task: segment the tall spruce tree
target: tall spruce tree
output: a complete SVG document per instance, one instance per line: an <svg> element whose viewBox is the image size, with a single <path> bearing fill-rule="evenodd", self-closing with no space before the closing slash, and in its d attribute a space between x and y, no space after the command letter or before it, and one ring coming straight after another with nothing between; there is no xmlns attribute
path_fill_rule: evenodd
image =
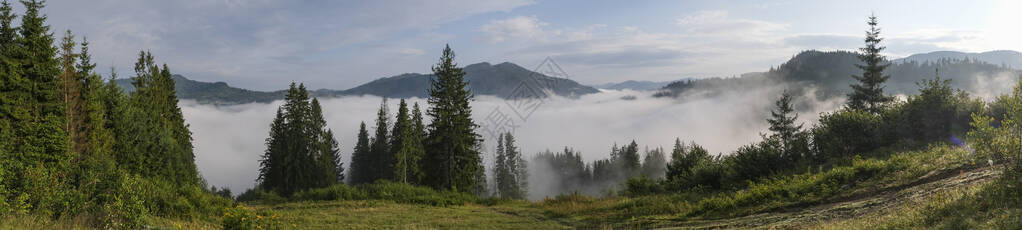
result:
<svg viewBox="0 0 1022 230"><path fill-rule="evenodd" d="M107 109L104 103L104 95L105 93L104 84L100 75L94 72L95 65L92 61L88 49L89 42L83 38L78 56L79 63L76 65L77 77L81 82L81 101L80 114L82 114L81 126L79 127L80 139L81 145L79 151L91 155L100 155L107 157L112 153L115 140L113 130L108 128Z"/></svg>
<svg viewBox="0 0 1022 230"><path fill-rule="evenodd" d="M429 125L429 132L426 143L426 155L424 159L423 168L427 175L425 183L433 188L467 192L482 186L478 186L478 173L483 171L482 159L478 150L481 137L475 132L476 125L471 118L471 108L469 103L473 97L467 88L467 84L464 80L465 73L457 65L454 61L455 54L447 45L437 65L433 67L433 74L429 91L430 96L428 100L430 107L427 113L432 117L432 121Z"/></svg>
<svg viewBox="0 0 1022 230"><path fill-rule="evenodd" d="M859 82L851 85L852 91L848 96L848 107L855 110L863 110L875 114L879 114L884 106L894 98L883 93L884 84L890 76L884 75L884 70L890 65L880 53L885 47L878 44L883 40L880 36L880 30L876 16L871 15L868 22L869 28L866 32L865 47L860 48L859 58L865 65L855 65L864 72L859 76L851 76Z"/></svg>
<svg viewBox="0 0 1022 230"><path fill-rule="evenodd" d="M419 161L421 158L422 146L418 128L414 117L410 116L407 104L404 99L401 99L399 105L397 116L392 130L391 149L395 158L394 167L394 180L402 183L417 184L419 176Z"/></svg>
<svg viewBox="0 0 1022 230"><path fill-rule="evenodd" d="M327 128L325 118L324 120L321 106L317 99L313 98L311 102L310 127L313 144L312 153L317 162L317 167L322 174L318 174L319 182L313 186L324 187L343 181L343 165L340 161L339 144L333 135L333 132Z"/></svg>
<svg viewBox="0 0 1022 230"><path fill-rule="evenodd" d="M654 149L645 151L646 153L642 163L642 175L654 179L659 179L663 178L666 172L666 167L667 163L663 148L658 147Z"/></svg>
<svg viewBox="0 0 1022 230"><path fill-rule="evenodd" d="M621 169L627 177L631 177L638 176L641 165L640 157L638 151L638 146L634 139L631 143L625 146L620 150L619 155L620 157L617 163L620 165Z"/></svg>
<svg viewBox="0 0 1022 230"><path fill-rule="evenodd" d="M159 178L180 184L195 185L199 183L199 175L194 163L194 155L190 130L184 120L176 95L175 84L170 71L167 65L158 66L150 52L141 51L135 66L136 76L132 78L132 83L136 89L130 96L130 107L126 112L126 119L129 126L125 134L126 139L117 142L126 142L125 151L118 151L116 158L119 164L126 166L129 172L152 178Z"/></svg>
<svg viewBox="0 0 1022 230"><path fill-rule="evenodd" d="M370 182L382 179L391 180L393 177L395 157L391 151L390 140L391 136L389 133L389 110L386 99L384 98L378 111L377 116L374 136L371 140L370 147L370 152L372 168L371 178Z"/></svg>
<svg viewBox="0 0 1022 230"><path fill-rule="evenodd" d="M366 127L365 122L361 122L357 137L357 141L354 147L349 171L349 183L354 184L359 184L372 182L372 170L370 146L369 134Z"/></svg>
<svg viewBox="0 0 1022 230"><path fill-rule="evenodd" d="M316 98L310 101L307 89L303 86L292 83L285 97L285 104L279 108L270 127L270 136L266 141L267 148L260 161L260 173L259 177L260 187L267 190L274 191L285 196L289 196L299 191L332 185L342 179L338 168L342 166L338 159L338 145L322 116L322 110Z"/></svg>
<svg viewBox="0 0 1022 230"><path fill-rule="evenodd" d="M70 138L70 145L72 152L81 154L84 150L85 144L85 137L81 131L86 115L83 110L85 102L83 98L84 76L77 68L79 63L76 63L80 55L74 52L77 44L74 40L74 35L68 29L61 41L60 46L59 56L61 71L60 75L61 83L61 95L65 108L65 112L66 122L64 128L67 131Z"/></svg>
<svg viewBox="0 0 1022 230"><path fill-rule="evenodd" d="M70 159L68 137L65 127L66 122L65 115L66 109L60 95L60 67L53 35L49 30L49 26L45 24L46 18L40 11L43 7L42 1L21 1L25 8L25 14L17 31L19 36L15 36L15 44L9 52L12 57L12 63L17 70L7 71L11 74L18 76L13 79L14 92L16 100L14 110L15 116L11 123L15 131L13 135L22 138L15 138L12 152L16 155L14 159L20 159L27 164L38 165L42 162L43 167L56 171L61 171L68 166Z"/></svg>
<svg viewBox="0 0 1022 230"><path fill-rule="evenodd" d="M518 199L523 199L526 197L528 184L527 179L527 163L522 157L521 153L515 145L514 137L509 133L503 133L498 139L498 143L494 173L496 188L496 195L503 198Z"/></svg>

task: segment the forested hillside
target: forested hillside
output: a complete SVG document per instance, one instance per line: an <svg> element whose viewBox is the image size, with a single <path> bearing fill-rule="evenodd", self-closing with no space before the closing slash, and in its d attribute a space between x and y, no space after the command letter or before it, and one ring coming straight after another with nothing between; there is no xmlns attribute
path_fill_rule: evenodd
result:
<svg viewBox="0 0 1022 230"><path fill-rule="evenodd" d="M688 92L700 92L704 90L717 93L740 92L743 88L756 87L767 85L790 85L791 90L799 90L811 87L817 89L820 96L827 97L843 96L850 92L849 86L854 80L851 76L859 74L856 65L862 64L855 53L843 51L833 51L827 52L811 50L799 53L788 61L763 73L752 73L730 78L709 78L675 82L661 89L658 95L665 96L678 96ZM953 87L973 92L993 88L996 84L1013 83L1021 72L1003 65L981 62L974 59L944 59L932 62L891 62L885 73L891 77L884 88L888 93L905 95L917 93L916 83L939 74L942 78L952 80Z"/></svg>

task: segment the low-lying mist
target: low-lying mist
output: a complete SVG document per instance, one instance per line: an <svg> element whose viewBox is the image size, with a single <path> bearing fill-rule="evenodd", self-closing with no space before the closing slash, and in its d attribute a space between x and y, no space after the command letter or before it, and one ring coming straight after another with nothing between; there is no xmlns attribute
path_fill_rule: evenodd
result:
<svg viewBox="0 0 1022 230"><path fill-rule="evenodd" d="M547 149L556 152L568 147L580 152L585 162L608 158L611 146L626 144L634 139L641 146L665 148L668 155L676 137L686 142L693 141L705 147L712 153L727 153L742 145L760 140L760 133L767 132L766 117L784 87L778 86L764 86L755 89L708 95L693 94L678 98L653 98L650 92L622 91L608 91L582 96L576 99L555 97L545 99L526 120L517 119L514 134L526 160L532 160L534 155ZM190 101L181 101L181 107L193 133L197 166L210 185L227 186L237 194L255 185L260 157L265 148L264 141L268 135L269 125L280 102L221 106L203 105ZM326 99L321 102L328 125L334 132L341 145L342 159L347 169L359 123L365 121L368 128L373 129L375 115L382 98L373 96L352 96ZM842 104L843 99L816 100L815 90L800 90L807 93L799 97L800 119L808 125L818 118L819 113L836 109ZM543 167L530 167L530 198L545 197L568 191L553 191L545 188L552 183L560 183ZM481 125L486 125L487 117L496 108L510 114L509 107L501 97L478 96L472 104L474 120ZM495 143L488 132L481 129L477 131L485 140L487 168L491 167ZM425 109L426 99L409 99L409 104L416 102ZM387 100L392 114L396 109L398 100Z"/></svg>

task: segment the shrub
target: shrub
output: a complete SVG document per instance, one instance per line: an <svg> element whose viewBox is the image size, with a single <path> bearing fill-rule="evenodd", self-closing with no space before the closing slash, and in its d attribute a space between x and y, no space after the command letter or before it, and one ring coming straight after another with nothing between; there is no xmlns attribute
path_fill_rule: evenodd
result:
<svg viewBox="0 0 1022 230"><path fill-rule="evenodd" d="M239 195L236 199L239 202L257 202L271 204L278 203L282 203L288 200L271 191L266 191L258 187L247 190Z"/></svg>
<svg viewBox="0 0 1022 230"><path fill-rule="evenodd" d="M427 187L415 186L403 183L398 183L386 181L378 181L371 184L366 184L360 185L359 189L364 190L368 195L369 199L388 200L394 201L400 203L407 203L437 206L462 205L476 200L476 196L470 194L450 191L437 191Z"/></svg>
<svg viewBox="0 0 1022 230"><path fill-rule="evenodd" d="M666 190L662 184L645 176L628 179L624 193L622 195L635 197L647 195L664 193Z"/></svg>
<svg viewBox="0 0 1022 230"><path fill-rule="evenodd" d="M368 198L368 196L364 190L360 190L344 184L336 184L328 187L308 190L299 192L294 195L294 200L363 200Z"/></svg>
<svg viewBox="0 0 1022 230"><path fill-rule="evenodd" d="M826 158L840 158L868 152L873 150L879 147L881 142L879 128L881 122L880 116L862 111L843 109L832 113L822 115L819 123L811 130L817 153L824 154Z"/></svg>
<svg viewBox="0 0 1022 230"><path fill-rule="evenodd" d="M290 200L387 200L399 203L421 204L435 206L459 205L477 201L477 197L471 194L449 191L437 191L428 187L416 186L403 183L384 181L378 181L374 183L354 186L338 184L323 188L313 189L297 192ZM287 200L272 193L268 193L254 189L245 192L239 196L238 201L283 202Z"/></svg>
<svg viewBox="0 0 1022 230"><path fill-rule="evenodd" d="M277 217L277 214L267 211L262 211L256 212L243 205L239 205L232 208L224 208L224 212L222 218L222 228L226 230L238 230L261 229L283 229L283 226Z"/></svg>

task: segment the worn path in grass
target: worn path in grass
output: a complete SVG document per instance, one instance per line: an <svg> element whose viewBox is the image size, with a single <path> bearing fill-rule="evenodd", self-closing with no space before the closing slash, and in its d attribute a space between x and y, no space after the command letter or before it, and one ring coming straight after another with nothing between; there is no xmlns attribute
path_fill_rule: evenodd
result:
<svg viewBox="0 0 1022 230"><path fill-rule="evenodd" d="M997 177L1001 172L1001 166L979 168L965 168L932 172L907 185L891 187L872 194L855 194L845 197L840 197L824 204L808 207L757 214L733 218L706 220L689 220L681 221L666 219L659 221L657 226L650 226L659 228L696 229L747 228L801 229L809 228L823 221L851 218L898 207L909 202L920 200L939 192L957 189L971 185L987 182Z"/></svg>

